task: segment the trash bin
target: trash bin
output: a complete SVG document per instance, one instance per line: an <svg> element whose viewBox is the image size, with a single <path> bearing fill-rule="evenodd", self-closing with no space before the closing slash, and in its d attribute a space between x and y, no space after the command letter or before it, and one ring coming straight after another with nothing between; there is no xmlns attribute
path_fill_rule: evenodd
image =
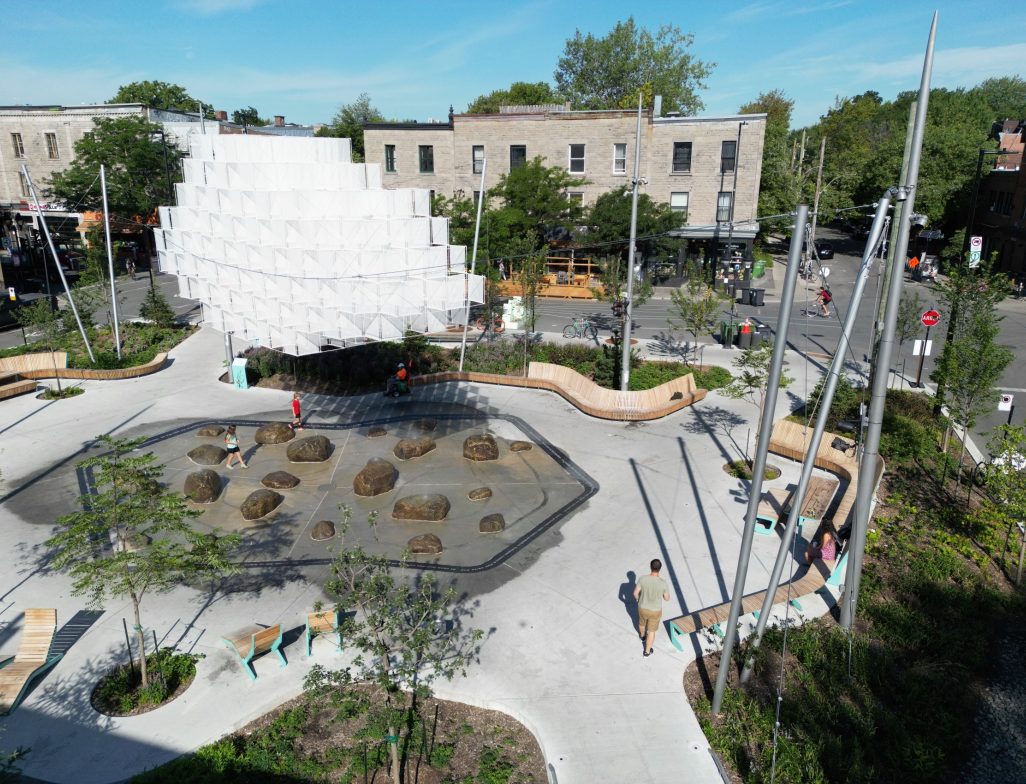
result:
<svg viewBox="0 0 1026 784"><path fill-rule="evenodd" d="M741 332L738 336L738 347L742 349L753 347L753 332Z"/></svg>
<svg viewBox="0 0 1026 784"><path fill-rule="evenodd" d="M760 260L756 260L753 264L752 269L752 276L755 278L762 278L765 274L766 265L764 261Z"/></svg>
<svg viewBox="0 0 1026 784"><path fill-rule="evenodd" d="M756 306L764 306L764 300L765 288L752 288L748 290L749 296L749 304Z"/></svg>
<svg viewBox="0 0 1026 784"><path fill-rule="evenodd" d="M728 347L733 344L737 326L733 322L725 321L721 321L719 327L720 340L724 347Z"/></svg>
<svg viewBox="0 0 1026 784"><path fill-rule="evenodd" d="M751 334L751 346L755 348L761 345L763 341L763 337L762 332L756 331Z"/></svg>

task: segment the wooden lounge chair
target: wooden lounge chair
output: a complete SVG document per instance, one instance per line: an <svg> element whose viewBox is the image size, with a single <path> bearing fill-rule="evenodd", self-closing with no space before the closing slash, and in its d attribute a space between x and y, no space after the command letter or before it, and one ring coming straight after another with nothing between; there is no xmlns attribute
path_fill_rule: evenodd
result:
<svg viewBox="0 0 1026 784"><path fill-rule="evenodd" d="M266 628L258 625L253 625L240 629L221 638L226 646L236 654L251 680L256 680L256 674L252 664L252 660L255 656L272 650L278 657L282 667L287 666L287 661L281 652L280 648L282 641L282 629L280 623Z"/></svg>
<svg viewBox="0 0 1026 784"><path fill-rule="evenodd" d="M16 655L0 661L0 714L12 713L20 703L32 681L59 661L61 654L51 655L50 650L56 631L56 609L27 609L24 614L24 626L20 646Z"/></svg>
<svg viewBox="0 0 1026 784"><path fill-rule="evenodd" d="M337 610L308 613L305 630L306 652L308 656L312 655L312 642L314 637L323 634L334 634L338 635L337 650L342 651L342 638L339 626L339 614Z"/></svg>

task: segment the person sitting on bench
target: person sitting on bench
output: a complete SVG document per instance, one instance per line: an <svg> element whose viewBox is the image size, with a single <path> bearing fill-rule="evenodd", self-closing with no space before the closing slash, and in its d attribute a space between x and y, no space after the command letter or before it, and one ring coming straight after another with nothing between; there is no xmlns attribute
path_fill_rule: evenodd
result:
<svg viewBox="0 0 1026 784"><path fill-rule="evenodd" d="M409 374L404 363L399 362L396 373L387 379L385 396L396 396L400 394L405 394L409 392Z"/></svg>
<svg viewBox="0 0 1026 784"><path fill-rule="evenodd" d="M814 540L808 547L804 555L806 563L810 563L817 558L829 561L836 561L837 547L834 533L831 524L826 524L822 530L821 538L818 544Z"/></svg>

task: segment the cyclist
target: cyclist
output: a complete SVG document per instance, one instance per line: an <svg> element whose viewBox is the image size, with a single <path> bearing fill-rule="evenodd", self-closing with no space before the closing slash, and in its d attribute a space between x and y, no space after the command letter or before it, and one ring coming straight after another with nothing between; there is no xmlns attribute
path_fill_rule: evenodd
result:
<svg viewBox="0 0 1026 784"><path fill-rule="evenodd" d="M829 290L825 287L821 285L819 294L817 296L817 301L820 307L820 315L828 319L831 315L829 306L832 301L832 296Z"/></svg>

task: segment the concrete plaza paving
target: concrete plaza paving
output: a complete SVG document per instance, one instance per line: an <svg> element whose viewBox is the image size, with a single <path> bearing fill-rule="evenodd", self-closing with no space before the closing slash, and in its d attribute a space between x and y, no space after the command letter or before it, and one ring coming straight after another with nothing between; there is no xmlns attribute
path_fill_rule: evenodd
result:
<svg viewBox="0 0 1026 784"><path fill-rule="evenodd" d="M661 557L672 594L664 618L727 600L732 586L748 491L721 468L745 450L756 407L713 393L696 406L653 423L612 423L589 418L552 393L472 384L443 384L418 389L408 398L304 396L304 412L312 426L380 416L461 410L520 417L598 483L599 493L493 570L452 578L470 596L471 624L487 631L479 657L465 679L435 685L438 696L509 712L536 734L555 782L720 782L720 774L682 688L682 673L697 651L678 652L662 634L653 656L644 659L626 600L651 557ZM196 683L177 701L143 716L115 719L99 715L89 706L89 694L99 675L125 658L123 619L131 617L128 602L110 602L13 714L0 720L0 748L30 748L21 767L28 776L55 782L115 782L213 741L299 693L311 662L342 667L349 657L322 640L309 661L296 633L321 591L327 567L265 567L245 570L229 591L182 589L145 599L142 619L163 644L202 654ZM205 328L174 350L170 367L150 377L116 382L81 382L85 395L50 404L27 395L0 404L0 530L8 557L0 582L0 650L13 652L19 639L21 611L30 607L57 607L59 627L88 606L83 598L72 596L68 577L48 570L45 542L55 516L73 509L80 491L73 465L90 453L95 436L153 434L196 420L288 420L290 392L259 389L240 391L218 382L224 358L221 334ZM255 661L258 680L252 684L219 640L221 634L253 622L284 625L288 668L267 655ZM747 590L764 589L778 544L776 537L756 537ZM813 383L799 374L792 390L780 396L779 416ZM785 473L769 487L797 480L798 466L776 459ZM731 352L709 347L704 361L725 364Z"/></svg>

